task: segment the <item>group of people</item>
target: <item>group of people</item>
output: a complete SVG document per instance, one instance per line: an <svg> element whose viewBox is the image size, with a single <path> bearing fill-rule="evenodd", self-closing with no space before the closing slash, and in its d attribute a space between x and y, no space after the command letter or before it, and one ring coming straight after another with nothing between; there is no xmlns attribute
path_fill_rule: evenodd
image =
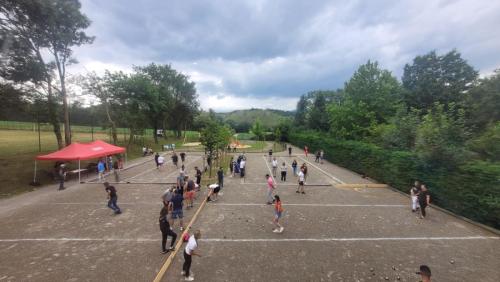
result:
<svg viewBox="0 0 500 282"><path fill-rule="evenodd" d="M430 203L430 194L425 184L421 183L419 182L421 181L415 181L413 186L410 190L411 200L411 204L412 212L416 212L420 211L420 215L419 218L423 220L426 216L426 208Z"/></svg>
<svg viewBox="0 0 500 282"><path fill-rule="evenodd" d="M229 165L231 176L232 177L233 177L237 174L239 174L241 178L244 178L245 177L246 167L246 157L244 152L243 154L239 155L235 161L233 157L232 156Z"/></svg>
<svg viewBox="0 0 500 282"><path fill-rule="evenodd" d="M113 171L115 179L115 182L120 182L120 178L119 171L124 168L123 167L123 161L121 157L119 155L115 161L112 156L108 156L99 160L97 164L98 179L99 181L103 181L105 177L106 173L111 173L109 172Z"/></svg>

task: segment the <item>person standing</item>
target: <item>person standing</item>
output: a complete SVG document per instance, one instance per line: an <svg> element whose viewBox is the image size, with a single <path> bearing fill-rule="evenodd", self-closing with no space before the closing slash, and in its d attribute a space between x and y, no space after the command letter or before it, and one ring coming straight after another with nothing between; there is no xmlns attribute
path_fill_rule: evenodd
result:
<svg viewBox="0 0 500 282"><path fill-rule="evenodd" d="M202 173L200 169L197 167L195 167L196 175L196 184L199 186L201 182Z"/></svg>
<svg viewBox="0 0 500 282"><path fill-rule="evenodd" d="M304 190L305 176L304 172L304 168L301 168L298 175L299 179L298 180L299 185L297 190L296 193L300 193L305 194Z"/></svg>
<svg viewBox="0 0 500 282"><path fill-rule="evenodd" d="M315 155L315 162L318 163L320 162L320 151L318 150Z"/></svg>
<svg viewBox="0 0 500 282"><path fill-rule="evenodd" d="M181 168L179 172L180 176L184 177L184 175L185 177L187 173L184 165L183 163L181 166Z"/></svg>
<svg viewBox="0 0 500 282"><path fill-rule="evenodd" d="M235 176L233 174L234 169L233 171L234 167L232 166L234 166L233 161L234 163L234 157L231 157L230 162L229 160L229 165L230 173L231 177Z"/></svg>
<svg viewBox="0 0 500 282"><path fill-rule="evenodd" d="M269 149L268 153L270 163L272 159L273 150L271 149Z"/></svg>
<svg viewBox="0 0 500 282"><path fill-rule="evenodd" d="M98 179L101 180L99 181L104 180L105 166L102 160L99 160L97 167L98 173Z"/></svg>
<svg viewBox="0 0 500 282"><path fill-rule="evenodd" d="M115 182L120 182L119 169L119 164L118 160L114 162L113 167L113 171L115 179Z"/></svg>
<svg viewBox="0 0 500 282"><path fill-rule="evenodd" d="M320 150L320 163L323 164L324 156L324 151L322 150Z"/></svg>
<svg viewBox="0 0 500 282"><path fill-rule="evenodd" d="M159 161L158 161L160 156L158 152L157 152L154 157L155 162L157 170L158 168L159 170Z"/></svg>
<svg viewBox="0 0 500 282"><path fill-rule="evenodd" d="M170 227L170 225L168 219L168 207L164 206L161 210L160 213L159 222L160 230L162 234L162 253L165 254L169 252L174 250L174 246L177 236L177 235ZM168 236L172 237L171 238L171 243L169 248L167 250L166 245L166 244Z"/></svg>
<svg viewBox="0 0 500 282"><path fill-rule="evenodd" d="M175 168L178 168L178 157L176 153L174 152L176 151L174 151L171 158L172 158L172 160L173 164L177 167Z"/></svg>
<svg viewBox="0 0 500 282"><path fill-rule="evenodd" d="M180 226L180 230L183 231L183 202L184 198L179 189L177 189L174 195L169 203L169 210L173 211L171 212L172 227L175 222L175 219L179 219Z"/></svg>
<svg viewBox="0 0 500 282"><path fill-rule="evenodd" d="M180 155L182 164L183 163L185 162L186 153L185 152L181 152Z"/></svg>
<svg viewBox="0 0 500 282"><path fill-rule="evenodd" d="M243 178L245 176L246 162L245 158L242 158L240 162L240 177Z"/></svg>
<svg viewBox="0 0 500 282"><path fill-rule="evenodd" d="M121 210L117 204L117 192L114 186L109 185L109 183L108 182L104 182L105 190L107 192L108 196L108 205L106 205L116 213L114 214L120 214L122 213Z"/></svg>
<svg viewBox="0 0 500 282"><path fill-rule="evenodd" d="M184 195L186 200L187 206L187 208L192 208L193 206L193 201L195 194L195 182L192 180L187 176L185 176L184 180L186 183L185 187L185 191Z"/></svg>
<svg viewBox="0 0 500 282"><path fill-rule="evenodd" d="M292 151L292 149L291 144L288 148L288 153L290 158L291 157Z"/></svg>
<svg viewBox="0 0 500 282"><path fill-rule="evenodd" d="M421 281L424 282L431 282L431 272L430 268L426 265L421 265L418 272L415 273L421 276Z"/></svg>
<svg viewBox="0 0 500 282"><path fill-rule="evenodd" d="M297 176L297 168L298 164L296 160L294 159L291 166L292 166L293 171L293 175L296 176Z"/></svg>
<svg viewBox="0 0 500 282"><path fill-rule="evenodd" d="M185 281L192 281L194 280L194 276L190 273L190 270L192 262L192 256L196 256L201 257L200 253L198 253L197 248L198 247L197 240L199 240L201 236L201 232L200 230L196 230L194 234L195 235L191 235L185 248L183 253L184 259L183 269L181 273L185 277Z"/></svg>
<svg viewBox="0 0 500 282"><path fill-rule="evenodd" d="M273 193L275 188L275 184L273 178L268 174L266 174L267 183L268 189L267 200L267 204L270 205L273 203Z"/></svg>
<svg viewBox="0 0 500 282"><path fill-rule="evenodd" d="M60 164L58 171L59 185L59 186L58 190L63 190L65 189L64 184L66 176L65 164Z"/></svg>
<svg viewBox="0 0 500 282"><path fill-rule="evenodd" d="M223 169L221 166L217 172L218 182L218 183L221 189L222 189L224 185L223 186L224 173Z"/></svg>
<svg viewBox="0 0 500 282"><path fill-rule="evenodd" d="M161 197L164 207L166 207L168 208L170 202L174 195L175 186L168 188L167 189L163 194Z"/></svg>
<svg viewBox="0 0 500 282"><path fill-rule="evenodd" d="M418 199L420 207L421 214L420 219L424 219L426 216L426 210L425 212L426 207L430 204L430 195L428 190L426 187L426 185L422 184L421 186L421 190L418 195Z"/></svg>
<svg viewBox="0 0 500 282"><path fill-rule="evenodd" d="M308 156L308 154L309 150L307 146L304 146L304 151L306 159Z"/></svg>
<svg viewBox="0 0 500 282"><path fill-rule="evenodd" d="M302 167L301 168L302 171L304 175L304 184L307 180L308 172L308 169L306 163L303 163Z"/></svg>
<svg viewBox="0 0 500 282"><path fill-rule="evenodd" d="M410 189L411 199L411 204L412 212L416 212L419 208L418 201L418 195L420 191L420 185L419 181L415 181L414 186Z"/></svg>
<svg viewBox="0 0 500 282"><path fill-rule="evenodd" d="M277 158L273 158L272 163L272 173L274 178L276 178L276 175L278 163L276 159Z"/></svg>
<svg viewBox="0 0 500 282"><path fill-rule="evenodd" d="M165 161L163 156L159 155L157 161L157 168L161 169L162 167L163 169L164 161Z"/></svg>
<svg viewBox="0 0 500 282"><path fill-rule="evenodd" d="M110 173L113 168L113 160L112 156L108 156L107 158L106 156L107 163L107 167L108 173L109 171Z"/></svg>
<svg viewBox="0 0 500 282"><path fill-rule="evenodd" d="M283 232L284 228L281 224L280 226L279 219L281 218L283 210L281 201L279 196L275 194L274 198L275 210L275 214L274 219L273 221L277 228L276 228L272 231L275 233L281 233Z"/></svg>
<svg viewBox="0 0 500 282"><path fill-rule="evenodd" d="M281 168L281 181L282 181L286 182L287 168L286 164L287 163L283 162Z"/></svg>

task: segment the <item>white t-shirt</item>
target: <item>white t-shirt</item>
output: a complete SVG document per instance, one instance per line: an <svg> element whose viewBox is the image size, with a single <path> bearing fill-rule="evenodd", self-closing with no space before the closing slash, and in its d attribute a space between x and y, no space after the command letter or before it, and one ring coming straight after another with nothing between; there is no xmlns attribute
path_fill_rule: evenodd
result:
<svg viewBox="0 0 500 282"><path fill-rule="evenodd" d="M245 168L245 166L246 162L243 160L241 160L240 163L240 167L241 169Z"/></svg>
<svg viewBox="0 0 500 282"><path fill-rule="evenodd" d="M220 185L216 184L211 184L210 186L209 184L209 189L214 189L218 187Z"/></svg>
<svg viewBox="0 0 500 282"><path fill-rule="evenodd" d="M304 174L301 170L298 175L299 177L299 181L303 181L302 182L305 180L304 175Z"/></svg>
<svg viewBox="0 0 500 282"><path fill-rule="evenodd" d="M185 248L185 252L189 255L191 255L193 250L194 251L197 247L197 243L195 238L194 235L191 235Z"/></svg>
<svg viewBox="0 0 500 282"><path fill-rule="evenodd" d="M278 164L277 160L272 160L272 167L274 168L278 166Z"/></svg>
<svg viewBox="0 0 500 282"><path fill-rule="evenodd" d="M159 164L163 164L164 162L164 157L163 156L159 156L158 158L158 162Z"/></svg>

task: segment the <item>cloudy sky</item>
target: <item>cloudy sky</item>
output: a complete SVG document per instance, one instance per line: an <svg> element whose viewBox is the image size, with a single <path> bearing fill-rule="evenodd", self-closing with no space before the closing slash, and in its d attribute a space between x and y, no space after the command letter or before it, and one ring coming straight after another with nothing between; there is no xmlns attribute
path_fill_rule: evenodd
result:
<svg viewBox="0 0 500 282"><path fill-rule="evenodd" d="M96 36L94 44L77 48L75 55L80 63L70 70L74 73L89 71L120 70L129 71L133 65L144 65L150 63L169 63L176 69L189 75L196 84L202 108L224 111L254 107L290 110L294 109L299 96L311 90L340 88L358 66L370 59L379 61L382 67L390 70L400 79L403 66L417 56L435 49L439 54L455 48L484 76L500 66L500 1L484 0L453 1L421 0L390 1L382 0L359 1L281 0L178 0L82 0L83 11L93 22L87 33Z"/></svg>

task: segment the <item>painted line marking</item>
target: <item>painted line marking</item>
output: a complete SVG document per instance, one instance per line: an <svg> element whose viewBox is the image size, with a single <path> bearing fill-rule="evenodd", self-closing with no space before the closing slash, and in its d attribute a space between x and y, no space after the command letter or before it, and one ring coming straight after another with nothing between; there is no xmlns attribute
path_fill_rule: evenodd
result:
<svg viewBox="0 0 500 282"><path fill-rule="evenodd" d="M360 183L362 184L339 184L333 185L337 188L352 188L356 189L363 188L388 188L388 186L387 184L369 183L365 183L367 184Z"/></svg>
<svg viewBox="0 0 500 282"><path fill-rule="evenodd" d="M348 241L408 241L431 240L435 241L446 240L490 240L488 239L496 240L500 239L500 237L488 236L467 236L465 237L386 237L364 238L303 238L299 238L265 239L232 239L212 238L200 239L200 241L207 242L332 242L341 241L339 242Z"/></svg>
<svg viewBox="0 0 500 282"><path fill-rule="evenodd" d="M200 212L206 204L206 196L203 201L200 205L198 209L191 219L191 220L181 235L182 236L178 236L178 241L175 246L175 250L170 254L161 268L154 279L153 282L160 282L168 269L177 253L180 249L184 249L182 247L183 242L182 237L183 239L185 235L190 229L197 217Z"/></svg>
<svg viewBox="0 0 500 282"><path fill-rule="evenodd" d="M498 240L500 237L490 236L465 236L463 237L370 237L366 238L362 237L354 238L282 238L278 239L268 238L242 239L233 239L213 238L199 239L199 241L206 242L333 242L337 241L341 242L346 241L407 241L430 240L438 241L441 240ZM105 242L154 242L158 243L159 239L139 238L134 239L130 238L62 238L28 238L0 239L0 242L6 242L10 243L15 242L59 242L63 241L74 242L94 242L98 241ZM182 236L181 236L176 247L177 251L182 244ZM172 253L167 260L171 262L173 257L176 255Z"/></svg>
<svg viewBox="0 0 500 282"><path fill-rule="evenodd" d="M408 205L383 204L291 204L287 203L283 206L304 206L325 207L408 207ZM224 206L268 206L267 204L251 203L215 203L209 205Z"/></svg>
<svg viewBox="0 0 500 282"><path fill-rule="evenodd" d="M276 181L272 173L272 172L271 168L270 168L268 163L265 157L266 156L261 157L263 158L269 171L269 174L276 186Z"/></svg>
<svg viewBox="0 0 500 282"><path fill-rule="evenodd" d="M303 186L326 186L330 187L335 185L329 184L319 183L311 184L307 184L307 183ZM298 184L287 183L279 182L275 184L277 185L275 186L298 186ZM248 185L267 185L267 183L241 183L239 184Z"/></svg>
<svg viewBox="0 0 500 282"><path fill-rule="evenodd" d="M345 182L344 182L327 172L315 165L310 162L306 159L303 158L299 156L298 158L299 158L305 162L319 170L324 174L331 178L335 181L341 184L345 184Z"/></svg>

